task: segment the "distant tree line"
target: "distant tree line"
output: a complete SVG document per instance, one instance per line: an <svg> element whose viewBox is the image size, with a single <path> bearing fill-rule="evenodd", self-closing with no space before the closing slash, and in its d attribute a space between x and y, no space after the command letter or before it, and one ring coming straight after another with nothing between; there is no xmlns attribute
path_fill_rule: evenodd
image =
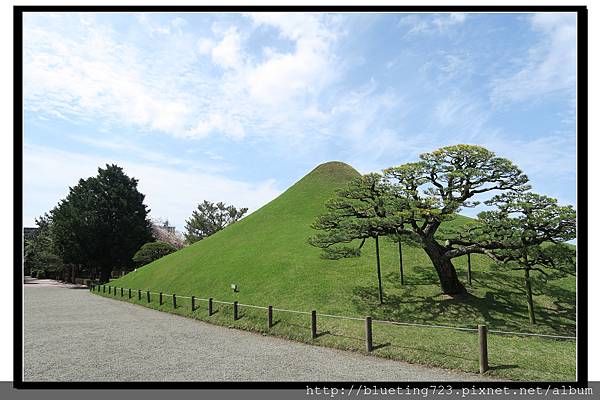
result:
<svg viewBox="0 0 600 400"><path fill-rule="evenodd" d="M36 219L37 231L30 237L25 237L24 250L24 273L37 277L73 275L69 268L82 265L87 274L98 278L104 282L108 281L112 270L128 270L144 265L184 247L184 241L168 223L163 224L153 223L149 218L149 210L144 203L145 195L139 192L137 179L128 177L120 166L107 164L104 168L99 168L96 176L81 180L74 186L69 188L69 193L53 209ZM189 244L209 236L238 220L246 213L247 208L237 209L232 206L204 201L198 207L187 222L185 240Z"/></svg>

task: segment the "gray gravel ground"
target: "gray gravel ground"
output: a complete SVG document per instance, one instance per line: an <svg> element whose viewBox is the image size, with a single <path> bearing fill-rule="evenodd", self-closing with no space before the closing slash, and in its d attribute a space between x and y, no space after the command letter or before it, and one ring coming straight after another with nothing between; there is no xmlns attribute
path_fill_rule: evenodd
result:
<svg viewBox="0 0 600 400"><path fill-rule="evenodd" d="M483 379L477 375L424 367L373 357L298 343L218 326L90 294L87 290L62 287L55 285L24 285L24 381L358 381L473 381Z"/></svg>

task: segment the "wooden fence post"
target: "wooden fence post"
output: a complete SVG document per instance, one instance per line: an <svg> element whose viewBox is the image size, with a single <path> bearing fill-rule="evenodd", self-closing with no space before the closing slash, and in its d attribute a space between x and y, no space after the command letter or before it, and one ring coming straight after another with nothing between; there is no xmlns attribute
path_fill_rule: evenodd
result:
<svg viewBox="0 0 600 400"><path fill-rule="evenodd" d="M267 323L268 329L272 328L273 324L273 308L270 304L268 307L268 314Z"/></svg>
<svg viewBox="0 0 600 400"><path fill-rule="evenodd" d="M103 285L103 293L106 293L106 285Z"/></svg>
<svg viewBox="0 0 600 400"><path fill-rule="evenodd" d="M210 317L213 313L213 300L214 299L210 298L208 300L208 314Z"/></svg>
<svg viewBox="0 0 600 400"><path fill-rule="evenodd" d="M147 302L150 303L151 301L150 292L148 291L146 292L147 296Z"/></svg>
<svg viewBox="0 0 600 400"><path fill-rule="evenodd" d="M238 319L238 303L239 302L235 301L233 303L233 317L234 321Z"/></svg>
<svg viewBox="0 0 600 400"><path fill-rule="evenodd" d="M176 294L173 294L173 307L174 309L177 308L176 301Z"/></svg>
<svg viewBox="0 0 600 400"><path fill-rule="evenodd" d="M138 289L138 301L141 301L141 291L142 290Z"/></svg>
<svg viewBox="0 0 600 400"><path fill-rule="evenodd" d="M129 288L128 291L128 297L130 300L132 296L131 295L131 288Z"/></svg>
<svg viewBox="0 0 600 400"><path fill-rule="evenodd" d="M316 339L317 335L317 315L316 310L313 310L311 313L311 337L312 339Z"/></svg>
<svg viewBox="0 0 600 400"><path fill-rule="evenodd" d="M123 296L123 289L121 286L120 290L120 294L122 298Z"/></svg>
<svg viewBox="0 0 600 400"><path fill-rule="evenodd" d="M108 286L108 294L111 294L111 286Z"/></svg>
<svg viewBox="0 0 600 400"><path fill-rule="evenodd" d="M163 293L161 292L159 292L159 305L162 305L163 303Z"/></svg>
<svg viewBox="0 0 600 400"><path fill-rule="evenodd" d="M487 325L478 325L479 341L479 353L480 373L482 374L486 372L489 368L488 360L487 337Z"/></svg>
<svg viewBox="0 0 600 400"><path fill-rule="evenodd" d="M191 296L191 308L192 312L195 311L195 296Z"/></svg>
<svg viewBox="0 0 600 400"><path fill-rule="evenodd" d="M372 317L368 315L365 319L365 326L366 342L366 346L367 352L371 352L373 350L372 333Z"/></svg>

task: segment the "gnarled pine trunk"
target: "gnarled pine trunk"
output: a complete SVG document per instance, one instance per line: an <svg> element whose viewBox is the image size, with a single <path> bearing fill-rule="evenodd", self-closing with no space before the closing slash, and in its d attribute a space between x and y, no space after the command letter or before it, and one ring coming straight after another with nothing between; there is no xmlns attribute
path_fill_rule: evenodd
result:
<svg viewBox="0 0 600 400"><path fill-rule="evenodd" d="M424 249L431 260L438 275L443 293L449 295L457 295L466 293L466 289L458 279L454 265L452 263L450 258L444 256L443 248L432 239L424 243Z"/></svg>

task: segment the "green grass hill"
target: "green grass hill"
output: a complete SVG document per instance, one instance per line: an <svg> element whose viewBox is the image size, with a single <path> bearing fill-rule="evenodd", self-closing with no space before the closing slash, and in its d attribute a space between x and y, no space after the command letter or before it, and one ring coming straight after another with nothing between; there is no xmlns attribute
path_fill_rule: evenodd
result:
<svg viewBox="0 0 600 400"><path fill-rule="evenodd" d="M533 327L528 324L527 309L520 271L500 269L483 256L473 255L473 283L468 288L470 296L454 300L441 294L434 268L421 248L404 246L405 286L399 283L397 245L386 240L382 241L382 268L385 305L379 306L377 299L377 281L373 241L367 241L359 258L332 261L320 259L320 250L309 245L307 240L315 231L309 226L323 210L325 201L335 196L335 191L360 173L343 162L331 162L320 165L278 197L247 217L210 237L149 264L111 283L112 286L204 298L262 306L356 317L371 315L373 319L470 327L485 323L490 329L572 336L575 331L575 278L543 282L537 279L534 283L534 297L539 324ZM375 355L474 372L478 370L476 333L374 323ZM490 374L510 379L567 381L575 379L575 341L490 334ZM363 324L359 321L319 317L319 338L310 339L310 320L306 315L275 312L276 325L267 332L271 334L322 345L364 352ZM220 324L266 333L265 310L241 307L241 319L232 322L230 304L216 304L216 314L207 316L205 302L199 301L197 310L191 312L188 299L178 300L178 309L173 309L170 300L160 307L156 299L149 303L134 296L131 302ZM461 280L466 284L466 257L454 260ZM463 224L469 218L458 216L446 225ZM234 293L230 284L236 284L240 290Z"/></svg>

